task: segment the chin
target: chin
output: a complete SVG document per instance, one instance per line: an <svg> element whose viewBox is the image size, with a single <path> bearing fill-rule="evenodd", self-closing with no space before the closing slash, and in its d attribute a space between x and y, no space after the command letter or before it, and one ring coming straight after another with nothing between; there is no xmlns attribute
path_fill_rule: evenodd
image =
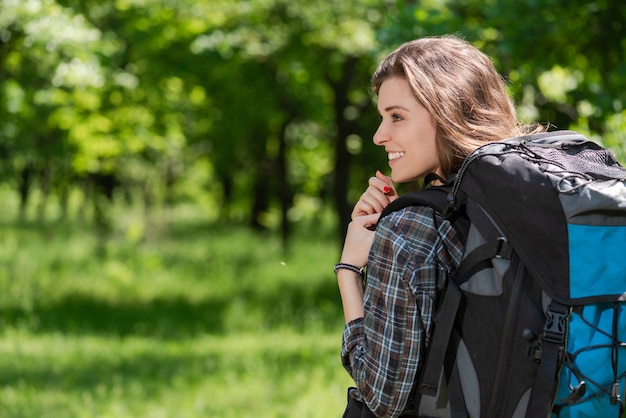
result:
<svg viewBox="0 0 626 418"><path fill-rule="evenodd" d="M413 176L399 175L392 173L391 174L391 178L394 183L406 183L416 181L423 178L425 176Z"/></svg>

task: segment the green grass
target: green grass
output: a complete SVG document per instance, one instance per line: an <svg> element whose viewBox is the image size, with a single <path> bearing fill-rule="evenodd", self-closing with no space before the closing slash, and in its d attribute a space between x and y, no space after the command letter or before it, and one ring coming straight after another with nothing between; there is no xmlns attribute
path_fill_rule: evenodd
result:
<svg viewBox="0 0 626 418"><path fill-rule="evenodd" d="M29 332L11 331L3 335L0 362L3 371L1 391L2 416L11 417L287 417L297 416L318 417L339 416L343 407L345 386L350 383L336 364L337 337L312 333L274 332L220 336L204 335L177 341L165 341L142 337L124 337L48 334L33 335Z"/></svg>
<svg viewBox="0 0 626 418"><path fill-rule="evenodd" d="M278 239L270 235L259 235L237 226L214 226L194 217L166 222L147 221L138 215L128 214L115 224L112 235L105 241L99 240L90 226L77 223L26 223L6 222L0 225L0 392L0 416L9 418L28 417L220 417L323 417L340 416L345 405L345 388L352 383L340 364L339 355L343 318L332 267L338 255L338 244L322 231L297 234L285 254Z"/></svg>

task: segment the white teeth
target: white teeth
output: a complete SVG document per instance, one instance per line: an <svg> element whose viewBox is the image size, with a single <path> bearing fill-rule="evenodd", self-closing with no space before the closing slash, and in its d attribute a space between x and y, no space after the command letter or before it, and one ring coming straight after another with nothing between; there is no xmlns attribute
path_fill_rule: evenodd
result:
<svg viewBox="0 0 626 418"><path fill-rule="evenodd" d="M394 160L401 157L405 155L405 153L403 152L392 152L388 153L388 160Z"/></svg>

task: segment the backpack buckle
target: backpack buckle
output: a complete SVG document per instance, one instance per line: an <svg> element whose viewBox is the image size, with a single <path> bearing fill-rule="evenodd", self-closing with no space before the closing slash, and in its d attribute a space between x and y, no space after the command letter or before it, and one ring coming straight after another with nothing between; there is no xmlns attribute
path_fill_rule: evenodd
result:
<svg viewBox="0 0 626 418"><path fill-rule="evenodd" d="M527 350L527 356L537 363L541 362L544 350L544 343L555 344L558 348L558 355L559 361L562 361L565 355L565 348L567 324L567 319L570 313L568 307L559 303L552 301L546 310L546 321L540 339L533 334L531 330L524 330L522 334L523 338L527 340L530 344Z"/></svg>
<svg viewBox="0 0 626 418"><path fill-rule="evenodd" d="M546 311L546 320L543 332L543 340L552 343L561 345L565 343L565 339L567 326L567 318L569 315L569 308L558 303L551 302Z"/></svg>

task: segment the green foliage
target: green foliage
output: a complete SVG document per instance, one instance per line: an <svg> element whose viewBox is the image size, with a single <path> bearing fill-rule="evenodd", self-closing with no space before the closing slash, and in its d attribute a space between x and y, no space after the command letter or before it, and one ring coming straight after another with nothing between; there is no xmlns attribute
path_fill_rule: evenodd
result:
<svg viewBox="0 0 626 418"><path fill-rule="evenodd" d="M497 67L507 80L519 107L520 117L527 122L540 122L561 129L574 129L613 149L622 162L626 159L623 148L626 138L621 114L625 100L623 82L626 75L625 44L626 27L623 23L626 7L623 3L602 1L579 1L577 5L562 0L513 2L495 2L482 0L456 1L441 0L415 3L408 2L400 8L394 23L380 32L382 42L396 44L414 37L455 33L464 37L491 56Z"/></svg>
<svg viewBox="0 0 626 418"><path fill-rule="evenodd" d="M98 193L111 194L98 182L108 177L110 187L139 198L147 209L189 200L211 205L214 218L246 220L257 226L279 226L281 217L300 220L313 206L328 207L331 199L341 209L358 196L366 179L377 169L385 169L385 159L368 143L378 123L368 90L368 79L378 59L396 45L414 37L455 33L465 37L490 54L509 83L523 119L579 130L610 145L623 159L624 133L620 119L624 101L624 5L618 2L582 1L575 7L560 0L544 2L494 2L485 0L404 2L399 0L319 1L292 2L283 0L228 1L216 0L193 1L31 0L24 2L1 0L0 31L0 170L2 179L21 194L20 210L25 212L34 190L63 199L66 191L86 181ZM97 199L95 213L106 213L107 207Z"/></svg>

